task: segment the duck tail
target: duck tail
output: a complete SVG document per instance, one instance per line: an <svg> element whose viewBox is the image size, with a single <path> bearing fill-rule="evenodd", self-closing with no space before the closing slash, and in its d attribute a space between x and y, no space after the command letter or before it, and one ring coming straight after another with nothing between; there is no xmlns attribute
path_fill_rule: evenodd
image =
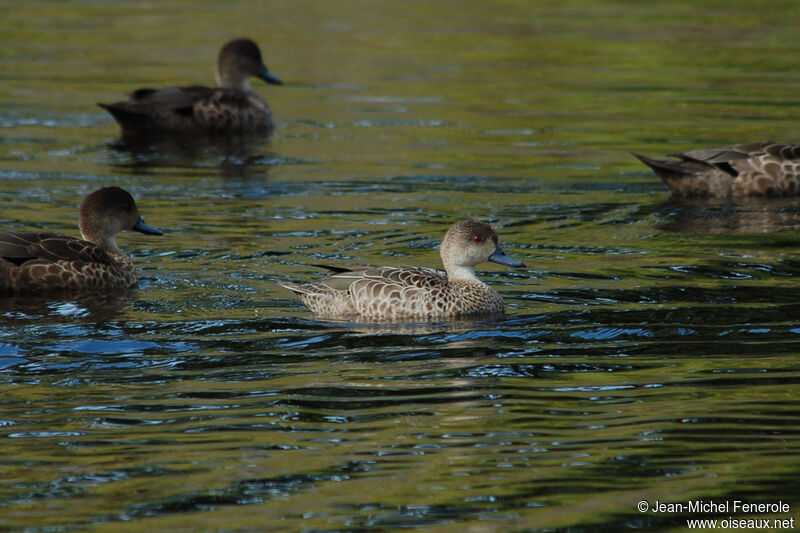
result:
<svg viewBox="0 0 800 533"><path fill-rule="evenodd" d="M309 284L298 284L287 282L276 282L279 286L292 292L299 296L307 295L312 294L316 294L318 291L313 290L313 285Z"/></svg>
<svg viewBox="0 0 800 533"><path fill-rule="evenodd" d="M152 130L152 121L150 117L147 113L137 109L133 106L130 106L125 102L111 104L97 103L98 106L108 111L120 126L124 135L129 136L137 136L148 132Z"/></svg>
<svg viewBox="0 0 800 533"><path fill-rule="evenodd" d="M632 154L649 167L660 177L666 179L682 178L690 175L690 173L686 171L684 162L680 161L657 160L632 152Z"/></svg>
<svg viewBox="0 0 800 533"><path fill-rule="evenodd" d="M343 273L352 271L352 269L327 265L319 264L311 264L311 266L322 269L326 270L330 273Z"/></svg>
<svg viewBox="0 0 800 533"><path fill-rule="evenodd" d="M124 103L109 104L101 103L97 103L98 106L108 111L116 120L122 124L141 119L142 113L137 112L124 105Z"/></svg>

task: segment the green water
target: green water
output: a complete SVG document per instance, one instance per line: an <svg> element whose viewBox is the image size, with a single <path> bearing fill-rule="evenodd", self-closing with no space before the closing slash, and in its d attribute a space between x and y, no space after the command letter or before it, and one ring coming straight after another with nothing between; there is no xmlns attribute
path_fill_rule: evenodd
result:
<svg viewBox="0 0 800 533"><path fill-rule="evenodd" d="M165 229L164 238L125 233L118 240L140 268L139 290L112 298L0 298L0 531L528 531L685 531L687 518L793 518L799 507L800 272L800 201L676 202L630 151L652 155L754 140L800 141L798 3L534 1L490 2L50 2L0 3L0 219L3 229L38 229L76 235L77 207L85 193L111 183L131 190L147 223ZM315 263L439 266L437 244L450 223L467 216L493 221L505 249L530 267L519 271L483 264L478 275L502 293L509 313L502 320L420 325L373 326L319 322L275 281L316 279ZM95 103L116 101L137 87L211 83L218 47L238 35L254 38L283 87L253 84L273 108L277 128L270 141L230 150L119 152L111 147L119 128ZM640 513L640 501L788 501L789 513Z"/></svg>

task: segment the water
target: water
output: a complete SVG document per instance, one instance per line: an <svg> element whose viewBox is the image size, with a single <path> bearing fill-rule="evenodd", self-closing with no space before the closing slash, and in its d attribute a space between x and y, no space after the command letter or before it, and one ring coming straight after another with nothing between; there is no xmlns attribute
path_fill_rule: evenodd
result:
<svg viewBox="0 0 800 533"><path fill-rule="evenodd" d="M41 229L75 235L77 206L84 195L102 185L118 184L132 191L147 222L166 231L164 238L125 233L118 239L140 268L139 290L109 298L3 298L0 307L0 530L197 531L298 530L563 531L684 530L687 517L792 518L798 509L800 338L799 201L675 202L630 151L653 154L760 139L798 141L797 3L783 1L755 11L750 2L584 2L407 3L393 9L382 3L177 2L151 9L135 4L37 2L3 9L0 99L0 221L6 229ZM438 266L437 244L449 224L467 215L493 222L507 251L530 266L518 272L484 264L479 275L504 295L508 314L502 320L370 326L317 321L274 281L315 279L315 262ZM94 103L114 100L138 87L211 82L214 56L226 38L253 36L284 87L256 86L274 109L278 127L270 143L190 151L119 152L110 147L118 128ZM790 513L640 513L637 502L738 501L789 502Z"/></svg>

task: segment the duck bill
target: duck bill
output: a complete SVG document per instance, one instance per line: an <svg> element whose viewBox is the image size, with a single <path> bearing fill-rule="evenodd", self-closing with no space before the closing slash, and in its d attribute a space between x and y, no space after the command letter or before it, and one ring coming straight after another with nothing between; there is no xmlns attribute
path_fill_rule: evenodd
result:
<svg viewBox="0 0 800 533"><path fill-rule="evenodd" d="M131 229L145 234L152 235L156 235L160 236L163 235L163 231L157 228L148 225L144 221L140 216L137 222Z"/></svg>
<svg viewBox="0 0 800 533"><path fill-rule="evenodd" d="M269 72L266 66L263 66L261 70L258 75L259 78L271 84L282 85L283 83L278 77Z"/></svg>
<svg viewBox="0 0 800 533"><path fill-rule="evenodd" d="M524 263L515 259L508 254L498 245L497 245L494 252L489 256L488 260L492 262L515 268L521 268L526 266Z"/></svg>

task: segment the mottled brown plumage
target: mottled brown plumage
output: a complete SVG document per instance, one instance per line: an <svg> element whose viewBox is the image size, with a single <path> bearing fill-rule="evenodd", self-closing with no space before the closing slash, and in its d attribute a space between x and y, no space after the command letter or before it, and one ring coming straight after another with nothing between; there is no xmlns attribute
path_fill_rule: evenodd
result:
<svg viewBox="0 0 800 533"><path fill-rule="evenodd" d="M106 187L89 194L82 203L80 209L79 227L83 240L51 233L23 232L0 232L0 292L29 293L56 290L110 290L133 287L137 281L135 268L130 258L118 248L115 238L120 231L128 229L151 235L162 235L161 230L148 226L139 215L134 199L129 193L118 187Z"/></svg>
<svg viewBox="0 0 800 533"><path fill-rule="evenodd" d="M497 234L488 224L467 219L450 227L441 244L440 253L446 272L420 267L360 267L352 268L324 267L333 272L321 283L305 284L282 283L279 285L296 293L307 307L318 316L328 318L358 317L373 320L390 320L413 319L423 320L482 315L498 315L504 312L503 300L496 291L475 277L474 266L487 260L513 267L524 267L524 264L512 258L499 246Z"/></svg>
<svg viewBox="0 0 800 533"><path fill-rule="evenodd" d="M159 90L147 88L134 91L128 101L98 105L109 111L121 126L124 137L136 138L157 134L206 135L232 134L241 135L269 133L273 128L271 112L266 102L251 88L248 78L254 76L273 84L282 84L281 80L270 73L264 64L258 46L250 39L236 39L226 44L219 53L216 70L217 88L199 86L171 87Z"/></svg>
<svg viewBox="0 0 800 533"><path fill-rule="evenodd" d="M637 154L633 154L654 170L674 194L680 196L718 197L739 196L765 196L772 197L795 196L800 194L800 146L773 142L756 142L717 148L700 149L669 155L677 160L656 160Z"/></svg>

